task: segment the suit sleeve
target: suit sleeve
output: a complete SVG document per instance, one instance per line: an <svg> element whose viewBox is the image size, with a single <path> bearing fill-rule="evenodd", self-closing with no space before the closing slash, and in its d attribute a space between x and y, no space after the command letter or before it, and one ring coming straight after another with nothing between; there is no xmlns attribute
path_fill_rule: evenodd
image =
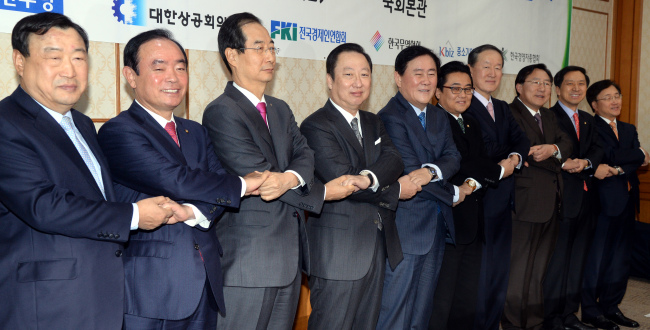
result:
<svg viewBox="0 0 650 330"><path fill-rule="evenodd" d="M630 124L619 122L621 128L631 131L632 139L632 148L625 148L621 146L620 148L613 148L611 144L603 143L604 158L608 160L610 166L620 166L624 172L635 172L642 163L643 163L645 156L640 149L640 143L638 139L638 134L635 127ZM621 135L619 131L619 136Z"/></svg>
<svg viewBox="0 0 650 330"><path fill-rule="evenodd" d="M221 168L211 147L207 149L210 171L195 169L177 162L171 162L146 136L139 132L141 128L115 121L109 121L101 127L99 137L100 144L109 162L114 179L118 183L132 189L151 196L163 195L175 200L195 204L208 219L212 220L223 211L223 207L238 207L241 193L241 181L238 177L228 174ZM196 134L195 138L205 140L200 144L210 146L207 134ZM223 206L220 209L212 208L206 209L206 203Z"/></svg>
<svg viewBox="0 0 650 330"><path fill-rule="evenodd" d="M584 170L584 175L593 175L598 167L602 162L604 153L599 140L599 134L596 128L593 120L590 121L591 126L592 134L590 134L589 148L585 154L584 158L588 159L591 163L592 167L588 170ZM590 116L590 115L585 113L585 115Z"/></svg>
<svg viewBox="0 0 650 330"><path fill-rule="evenodd" d="M22 132L5 120L0 126L0 154L4 155L0 159L0 198L4 207L30 226L41 232L77 238L85 238L99 240L126 241L129 236L131 221L134 210L131 204L92 200L77 194L64 186L54 183L45 169L44 163L62 162L58 159L44 159L32 149L27 141L22 138ZM74 186L75 182L85 180L75 172L70 171L68 186ZM119 234L119 239L96 237L99 232L110 232Z"/></svg>
<svg viewBox="0 0 650 330"><path fill-rule="evenodd" d="M477 143L478 145L479 154L461 158L460 167L458 174L463 180L470 177L478 181L482 187L493 186L497 186L499 181L499 177L501 173L501 166L496 163L488 156L484 146L481 129L479 125L473 123L473 127L476 133L471 143Z"/></svg>

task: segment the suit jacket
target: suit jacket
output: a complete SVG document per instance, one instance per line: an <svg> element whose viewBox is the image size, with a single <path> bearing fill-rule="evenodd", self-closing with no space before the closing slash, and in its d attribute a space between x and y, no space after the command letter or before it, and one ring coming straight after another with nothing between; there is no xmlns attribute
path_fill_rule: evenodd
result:
<svg viewBox="0 0 650 330"><path fill-rule="evenodd" d="M403 252L410 254L423 255L429 252L435 240L438 216L439 211L445 222L452 240L456 236L451 208L455 189L447 181L459 170L460 155L454 144L449 125L446 119L444 110L428 104L426 112L426 132L422 127L421 123L408 101L398 92L379 113L388 134L402 157L404 164L404 175L419 168L426 163L434 164L439 167L443 179L423 186L423 190L407 201L400 201L396 213L396 220Z"/></svg>
<svg viewBox="0 0 650 330"><path fill-rule="evenodd" d="M303 218L303 210L320 212L324 199L324 185L313 183L314 157L299 129L289 106L281 100L266 95L268 128L253 104L229 82L223 94L209 104L204 112L203 124L207 129L216 152L227 172L242 176L251 172L269 170L275 172L296 171L306 183L303 187L289 190L276 200L267 203L257 196L242 199L239 210L227 211L217 225L217 234L224 247L223 261L225 285L249 287L276 287L289 285L295 278L300 265L304 271L309 272L309 248Z"/></svg>
<svg viewBox="0 0 650 330"><path fill-rule="evenodd" d="M573 118L568 116L558 102L549 109L555 113L558 125L561 130L565 132L572 144L573 152L569 155L561 155L566 159L587 159L591 162L592 168L583 170L579 173L570 173L566 171L562 171L563 183L564 187L563 194L563 216L569 218L573 218L577 217L584 198L590 198L594 192L594 183L592 179L593 175L600 164L603 154L602 148L598 144L598 134L594 122L593 116L583 110L578 110L580 136L579 140L573 124ZM584 184L587 184L588 191L584 191Z"/></svg>
<svg viewBox="0 0 650 330"><path fill-rule="evenodd" d="M488 156L485 150L480 126L472 116L463 116L465 132L461 129L456 118L446 111L455 145L462 157L459 172L448 180L453 184L459 186L463 184L467 178L473 178L481 184L481 188L466 196L464 201L453 208L453 212L457 244L470 244L482 233L483 219L483 198L488 187L498 187L501 167Z"/></svg>
<svg viewBox="0 0 650 330"><path fill-rule="evenodd" d="M4 225L0 235L0 293L0 324L7 329L120 329L122 324L124 287L123 266L121 257L123 244L128 238L133 209L131 204L116 203L108 165L97 143L95 130L91 118L71 109L73 121L100 165L106 199L71 140L58 123L19 86L13 94L0 101L0 186L0 221Z"/></svg>
<svg viewBox="0 0 650 330"><path fill-rule="evenodd" d="M301 131L314 151L316 160L315 173L319 180L326 182L344 174L355 175L364 170L372 171L378 179L379 187L375 193L370 189L359 191L342 200L326 203L321 214L311 217L306 225L311 245L312 275L331 280L357 280L366 275L374 258L375 245L377 237L379 219L381 218L386 239L386 247L389 262L394 269L401 260L402 255L395 225L395 211L399 197L399 184L395 183L404 168L399 154L393 145L380 120L376 115L365 111L359 111L361 129L363 137L363 148L359 143L353 131L343 115L328 100L323 108L318 110L305 119L301 125Z"/></svg>
<svg viewBox="0 0 650 330"><path fill-rule="evenodd" d="M530 147L530 142L525 134L515 120L507 103L501 100L492 98L495 115L494 121L485 106L473 95L470 107L463 115L472 116L479 124L482 132L484 144L487 154L493 162L497 163L503 159L507 158L509 154L516 153L520 154L522 158L522 166ZM508 209L514 209L514 187L515 185L514 176L510 176L501 180L497 187L489 187L486 192L484 199L485 211L486 218L495 216Z"/></svg>
<svg viewBox="0 0 650 330"><path fill-rule="evenodd" d="M602 163L612 166L620 166L625 173L624 175L617 175L601 180L597 183L601 209L608 216L614 217L620 215L624 210L630 197L631 198L638 209L639 199L639 180L636 172L638 168L643 162L645 156L640 150L640 145L637 132L634 125L619 121L616 122L619 137L618 141L612 129L600 116L595 116L594 119L599 136L600 141L604 154ZM628 182L630 186L630 190L628 194Z"/></svg>
<svg viewBox="0 0 650 330"><path fill-rule="evenodd" d="M532 155L527 157L528 167L523 166L520 172L515 174L516 191L515 196L515 213L513 218L519 221L542 223L552 220L557 204L561 202L556 199L562 194L563 188L561 161L552 156L540 162L535 161ZM528 137L532 146L544 144L556 144L564 160L573 152L572 144L567 134L558 127L557 120L554 113L550 110L542 107L538 110L542 118L543 134L534 118L526 107L516 96L510 106L514 118Z"/></svg>
<svg viewBox="0 0 650 330"><path fill-rule="evenodd" d="M160 124L139 105L134 101L130 108L104 124L99 131L98 140L108 160L121 199L125 201L135 201L152 196L164 195L176 201L194 204L213 223L226 206L238 207L241 193L241 182L238 177L229 175L221 166L211 145L206 129L196 122L177 117L175 119L180 148ZM126 313L149 318L177 320L188 317L195 311L201 298L207 275L220 311L225 311L222 289L222 274L220 262L221 247L217 239L214 227L206 229L198 225L194 227L179 223L174 225L166 225L151 231L138 230L133 232L124 252L126 284ZM153 304L152 301L174 301L169 304Z"/></svg>

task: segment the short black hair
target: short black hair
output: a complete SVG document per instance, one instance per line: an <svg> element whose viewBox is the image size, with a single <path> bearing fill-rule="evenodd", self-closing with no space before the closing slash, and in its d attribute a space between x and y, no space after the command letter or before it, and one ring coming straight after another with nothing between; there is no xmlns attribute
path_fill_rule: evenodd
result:
<svg viewBox="0 0 650 330"><path fill-rule="evenodd" d="M331 51L328 56L326 60L326 73L330 75L333 80L335 79L334 70L338 60L339 55L344 52L355 52L363 55L366 59L369 65L371 74L373 66L371 59L369 55L364 51L363 47L355 43L345 43L338 46Z"/></svg>
<svg viewBox="0 0 650 330"><path fill-rule="evenodd" d="M619 94L621 94L621 90L619 85L613 81L607 79L596 82L587 89L586 95L587 101L595 113L595 109L593 109L592 103L597 100L598 95L604 90L612 86L616 88Z"/></svg>
<svg viewBox="0 0 650 330"><path fill-rule="evenodd" d="M178 46L184 57L185 65L188 66L188 59L184 49L179 42L174 39L172 33L165 29L155 29L140 33L128 41L124 49L123 60L124 58L124 66L127 66L133 69L137 76L139 73L138 65L140 60L139 53L140 47L147 42L152 40L163 39L169 40L173 42Z"/></svg>
<svg viewBox="0 0 650 330"><path fill-rule="evenodd" d="M73 28L79 35L83 41L87 52L89 48L89 42L87 34L83 28L70 20L67 16L61 14L48 12L44 12L37 14L31 15L23 18L17 22L13 29L11 39L13 49L17 50L25 57L29 57L29 38L30 34L43 35L47 33L50 29L55 27L61 29Z"/></svg>
<svg viewBox="0 0 650 330"><path fill-rule="evenodd" d="M521 69L518 73L515 79L515 86L519 84L523 85L527 77L532 74L534 70L539 69L544 71L548 76L552 85L553 81L553 76L546 66L546 65L542 63L535 64L529 65ZM521 96L519 92L517 92L517 96Z"/></svg>
<svg viewBox="0 0 650 330"><path fill-rule="evenodd" d="M473 87L473 80L468 66L463 63L459 61L452 61L443 65L440 69L438 74L437 87L439 89L442 91L443 87L447 82L447 78L449 74L460 72L461 73L466 73L469 77L471 83Z"/></svg>
<svg viewBox="0 0 650 330"><path fill-rule="evenodd" d="M440 71L440 59L429 49L425 47L418 45L414 45L403 49L397 56L395 62L395 70L401 77L405 72L406 68L409 62L414 59L421 56L426 55L430 56L434 60L436 67L436 71Z"/></svg>
<svg viewBox="0 0 650 330"><path fill-rule="evenodd" d="M502 67L505 63L505 59L503 53L500 49L493 45L489 44L485 44L472 49L468 55L468 65L473 67L476 63L480 54L485 51L492 50L497 52L501 55L502 61Z"/></svg>
<svg viewBox="0 0 650 330"><path fill-rule="evenodd" d="M224 63L230 74L232 74L232 70L227 60L225 52L227 48L234 49L241 53L241 49L245 47L246 37L242 30L243 26L250 23L256 23L262 25L261 20L254 15L248 12L244 12L231 15L225 20L220 29L218 35L218 44L219 52Z"/></svg>
<svg viewBox="0 0 650 330"><path fill-rule="evenodd" d="M586 82L587 86L589 85L590 81L589 77L586 73L586 71L584 68L577 66L566 66L556 73L555 77L554 78L554 82L555 86L560 87L563 82L564 78L565 75L571 72L578 71L582 73L585 77Z"/></svg>

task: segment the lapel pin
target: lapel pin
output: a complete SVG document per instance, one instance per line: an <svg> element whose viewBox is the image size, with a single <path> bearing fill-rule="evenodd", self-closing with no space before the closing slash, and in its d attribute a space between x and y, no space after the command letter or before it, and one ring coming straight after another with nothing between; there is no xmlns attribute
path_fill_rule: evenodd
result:
<svg viewBox="0 0 650 330"><path fill-rule="evenodd" d="M185 128L185 133L189 133L190 132L186 129Z"/></svg>

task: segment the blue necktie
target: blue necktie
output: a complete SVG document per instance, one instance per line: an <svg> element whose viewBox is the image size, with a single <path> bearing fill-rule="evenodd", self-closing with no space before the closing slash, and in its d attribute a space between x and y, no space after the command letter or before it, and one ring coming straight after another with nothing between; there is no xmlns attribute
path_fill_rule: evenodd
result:
<svg viewBox="0 0 650 330"><path fill-rule="evenodd" d="M84 146L75 132L72 126L71 118L64 115L60 124L71 140L88 168L105 198L104 189L100 175L93 163L89 152Z"/></svg>
<svg viewBox="0 0 650 330"><path fill-rule="evenodd" d="M426 113L424 112L420 112L420 114L418 116L419 119L423 128L426 130Z"/></svg>

